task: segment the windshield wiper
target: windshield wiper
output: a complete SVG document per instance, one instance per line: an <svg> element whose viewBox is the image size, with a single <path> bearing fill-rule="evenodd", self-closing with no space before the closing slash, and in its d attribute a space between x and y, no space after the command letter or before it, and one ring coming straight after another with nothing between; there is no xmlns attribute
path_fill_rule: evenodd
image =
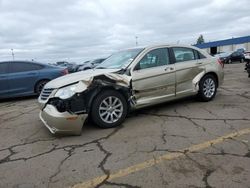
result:
<svg viewBox="0 0 250 188"><path fill-rule="evenodd" d="M106 69L106 67L97 67L94 69Z"/></svg>

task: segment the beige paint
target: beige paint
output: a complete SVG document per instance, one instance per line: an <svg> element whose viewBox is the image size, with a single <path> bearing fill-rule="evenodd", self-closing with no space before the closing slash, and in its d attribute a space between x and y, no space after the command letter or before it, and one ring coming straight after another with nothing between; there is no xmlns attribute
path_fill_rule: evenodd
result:
<svg viewBox="0 0 250 188"><path fill-rule="evenodd" d="M131 76L116 73L118 70L105 69L84 71L79 73L74 73L54 80L46 84L45 88L55 88L49 97L49 98L53 98L57 90L60 88L70 84L77 83L77 93L81 93L90 87L94 79L101 75L103 75L110 79L114 80L118 86L126 87L132 90L134 100L134 104L133 108L137 109L143 107L191 95L195 95L199 89L198 83L205 73L212 72L218 76L219 85L222 83L224 75L223 70L220 64L216 62L217 60L206 53L206 52L194 47L179 45L156 45L147 47L140 53L128 67ZM139 70L135 70L136 66L145 55L152 50L160 48L168 48L171 47L186 47L196 49L208 58L198 60L182 62ZM39 101L41 108L41 113L40 118L49 130L53 133L59 132L64 133L69 133L80 134L83 124L88 114L78 115L66 112L61 113L57 111L57 109L51 105L46 104L49 100L44 101L43 102L39 96ZM130 84L132 80L132 89Z"/></svg>

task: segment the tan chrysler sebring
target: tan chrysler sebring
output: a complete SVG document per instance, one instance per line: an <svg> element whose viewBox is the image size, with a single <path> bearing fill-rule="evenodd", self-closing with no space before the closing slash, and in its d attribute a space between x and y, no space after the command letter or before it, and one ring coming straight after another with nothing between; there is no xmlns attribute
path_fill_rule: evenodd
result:
<svg viewBox="0 0 250 188"><path fill-rule="evenodd" d="M112 55L94 69L71 74L58 78L47 83L44 87L39 97L40 110L40 118L45 125L52 133L75 134L79 135L85 121L88 116L92 119L95 124L103 128L110 128L120 125L126 117L129 111L148 106L166 102L187 96L196 95L203 101L210 101L215 97L218 86L222 83L224 75L222 63L205 52L195 47L179 45L155 45L153 46L141 47L122 50Z"/></svg>

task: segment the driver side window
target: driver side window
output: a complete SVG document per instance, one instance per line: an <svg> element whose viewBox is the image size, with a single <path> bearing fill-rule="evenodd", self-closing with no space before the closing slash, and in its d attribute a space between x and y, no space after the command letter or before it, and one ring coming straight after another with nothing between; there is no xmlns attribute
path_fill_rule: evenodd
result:
<svg viewBox="0 0 250 188"><path fill-rule="evenodd" d="M164 48L160 48L162 49L156 49L149 52L143 57L137 65L136 68L136 70L147 69L147 68L151 68L159 66L168 65L170 63L169 58L168 49Z"/></svg>

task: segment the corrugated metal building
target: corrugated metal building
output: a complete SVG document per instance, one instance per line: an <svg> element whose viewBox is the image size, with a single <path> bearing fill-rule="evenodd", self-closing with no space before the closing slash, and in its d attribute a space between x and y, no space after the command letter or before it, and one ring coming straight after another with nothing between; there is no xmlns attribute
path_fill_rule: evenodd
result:
<svg viewBox="0 0 250 188"><path fill-rule="evenodd" d="M245 51L250 51L250 36L246 36L244 37L234 38L223 40L210 42L194 45L197 47L205 50L209 53L211 54L215 54L219 52L223 52L234 51L238 49L243 48L247 50Z"/></svg>

